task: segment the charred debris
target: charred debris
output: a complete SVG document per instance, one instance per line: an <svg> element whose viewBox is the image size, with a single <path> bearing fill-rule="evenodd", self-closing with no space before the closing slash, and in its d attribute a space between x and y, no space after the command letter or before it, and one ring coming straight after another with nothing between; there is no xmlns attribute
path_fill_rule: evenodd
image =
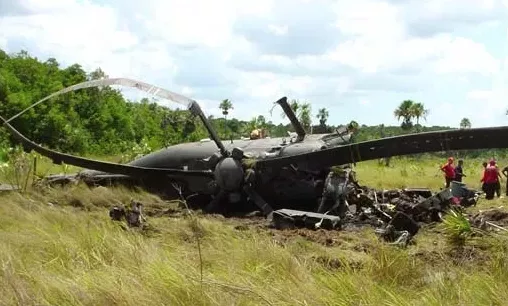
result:
<svg viewBox="0 0 508 306"><path fill-rule="evenodd" d="M339 170L332 171L326 181L322 200L317 212L310 212L286 209L275 210L272 217L272 223L274 227L280 229L300 227L300 228L338 230L367 225L373 227L380 238L395 244L407 245L418 232L423 225L442 221L442 217L451 209L461 210L465 207L475 206L482 192L467 188L463 183L454 182L453 188L445 188L435 194L429 188L411 188L387 190L378 190L359 185L355 178L354 171L349 168L339 168ZM329 209L324 208L327 200L333 203Z"/></svg>
<svg viewBox="0 0 508 306"><path fill-rule="evenodd" d="M359 185L354 172L351 168L342 166L332 170L326 180L322 198L317 208L313 211L306 211L290 209L282 209L274 210L267 218L271 227L279 230L301 228L313 230L321 229L330 230L346 230L350 228L365 226L372 226L379 237L390 243L401 245L407 245L418 232L423 225L442 221L442 217L451 209L460 210L464 208L476 205L481 192L467 188L464 184L455 182L451 188L446 188L436 193L427 188L412 188L385 190L379 190ZM129 227L142 227L146 220L141 211L142 204L138 202L131 202L131 209L115 206L109 212L111 219L117 221L125 221ZM252 212L241 217L260 216L262 212Z"/></svg>

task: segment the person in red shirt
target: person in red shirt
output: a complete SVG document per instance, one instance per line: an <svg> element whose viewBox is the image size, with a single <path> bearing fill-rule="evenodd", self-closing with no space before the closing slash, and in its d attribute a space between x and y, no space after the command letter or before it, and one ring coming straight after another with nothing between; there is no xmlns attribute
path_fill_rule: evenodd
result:
<svg viewBox="0 0 508 306"><path fill-rule="evenodd" d="M484 185L484 190L486 194L486 199L490 200L494 198L494 195L497 189L497 187L500 183L499 182L500 173L495 161L491 160L489 163L489 165L485 168L483 176L481 180L480 180Z"/></svg>
<svg viewBox="0 0 508 306"><path fill-rule="evenodd" d="M453 166L454 161L453 157L449 157L448 160L448 162L439 169L444 172L445 178L445 188L449 188L450 186L451 181L455 178L455 171L454 164Z"/></svg>

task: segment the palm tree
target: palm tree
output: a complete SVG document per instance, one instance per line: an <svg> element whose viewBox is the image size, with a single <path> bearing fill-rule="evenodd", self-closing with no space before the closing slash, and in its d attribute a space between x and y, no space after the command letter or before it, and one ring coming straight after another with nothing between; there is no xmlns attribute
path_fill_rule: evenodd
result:
<svg viewBox="0 0 508 306"><path fill-rule="evenodd" d="M466 129L471 128L472 125L471 124L470 120L467 118L462 118L462 120L460 122L460 128L462 129Z"/></svg>
<svg viewBox="0 0 508 306"><path fill-rule="evenodd" d="M411 108L412 110L413 115L416 119L416 123L418 126L420 118L426 119L429 113L429 110L425 108L423 103L417 102L419 103L414 103Z"/></svg>
<svg viewBox="0 0 508 306"><path fill-rule="evenodd" d="M316 117L318 118L321 127L325 127L326 126L326 122L329 116L329 113L326 108L322 108L318 110L318 113Z"/></svg>
<svg viewBox="0 0 508 306"><path fill-rule="evenodd" d="M425 108L423 103L417 102L419 103L413 103L410 109L411 112L414 118L416 118L416 123L417 131L419 130L420 126L419 120L422 118L425 120L426 120L429 110Z"/></svg>
<svg viewBox="0 0 508 306"><path fill-rule="evenodd" d="M412 100L404 100L394 112L394 116L397 117L397 120L403 119L402 122L401 127L406 130L408 130L412 128L413 124L412 120L415 116L414 115L414 111L413 107L414 103Z"/></svg>
<svg viewBox="0 0 508 306"><path fill-rule="evenodd" d="M222 100L219 106L219 107L222 111L222 113L224 116L224 130L225 136L227 133L227 115L229 114L229 110L232 109L233 109L232 103L229 99L225 99L223 100Z"/></svg>
<svg viewBox="0 0 508 306"><path fill-rule="evenodd" d="M229 114L229 110L232 109L233 109L232 103L229 99L225 99L223 100L222 100L219 106L219 107L222 111L222 113L225 117Z"/></svg>

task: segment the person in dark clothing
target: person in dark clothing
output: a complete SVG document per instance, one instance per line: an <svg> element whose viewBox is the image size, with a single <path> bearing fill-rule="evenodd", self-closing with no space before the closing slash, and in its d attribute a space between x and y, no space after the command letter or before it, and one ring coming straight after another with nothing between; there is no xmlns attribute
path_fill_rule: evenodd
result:
<svg viewBox="0 0 508 306"><path fill-rule="evenodd" d="M499 190L501 174L500 176L499 169L496 164L495 160L491 160L488 165L485 169L483 177L480 181L484 183L484 191L486 194L486 199L493 199L495 192L499 198L500 197Z"/></svg>
<svg viewBox="0 0 508 306"><path fill-rule="evenodd" d="M500 182L502 178L501 173L497 164L495 161L495 159L493 159L492 158L491 163L493 160L497 175L497 179L495 187L495 193L498 198L502 197L501 196L501 184Z"/></svg>
<svg viewBox="0 0 508 306"><path fill-rule="evenodd" d="M482 178L481 181L484 185L484 190L486 194L486 199L489 200L494 198L494 194L496 190L498 179L498 170L495 165L495 161L492 160L487 167L486 167Z"/></svg>
<svg viewBox="0 0 508 306"><path fill-rule="evenodd" d="M508 166L507 166L503 168L502 173L507 179L506 184L506 196L508 196Z"/></svg>
<svg viewBox="0 0 508 306"><path fill-rule="evenodd" d="M455 178L454 180L458 182L462 182L462 178L467 176L463 173L463 160L459 160L458 163L457 167L455 169Z"/></svg>
<svg viewBox="0 0 508 306"><path fill-rule="evenodd" d="M487 167L488 163L489 162L483 162L482 165L484 170L483 170L484 172L484 174ZM482 191L486 193L485 187L485 183L482 183Z"/></svg>

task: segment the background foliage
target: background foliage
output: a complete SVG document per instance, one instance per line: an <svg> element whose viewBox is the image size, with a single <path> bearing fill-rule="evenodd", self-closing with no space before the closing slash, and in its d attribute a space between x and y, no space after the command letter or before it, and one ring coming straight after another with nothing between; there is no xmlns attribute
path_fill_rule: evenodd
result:
<svg viewBox="0 0 508 306"><path fill-rule="evenodd" d="M139 101L132 101L125 99L119 90L109 87L84 89L63 95L41 104L11 122L22 133L36 142L48 147L68 153L100 156L124 154L134 148L143 148L143 153L177 143L195 141L209 137L197 118L191 118L190 113L184 110L174 110L158 105L157 101L144 98ZM91 72L86 72L78 63L62 69L56 59L52 58L42 61L24 51L14 54L8 54L0 49L0 115L9 118L45 96L76 83L107 77L104 71L99 68ZM367 126L360 123L355 142L398 135L406 133L448 129L441 126L425 127L420 124L420 120L426 118L430 112L423 103L406 100L394 111L394 116L401 120L401 126ZM285 136L292 129L289 123L276 125L262 116L256 117L249 121L244 121L228 117L229 111L234 108L234 101L225 99L217 104L225 118L209 118L223 139L247 137L254 128L265 128L271 137ZM312 102L292 100L291 105L305 128L311 133L324 133L332 131L339 126L332 126L327 123L329 112L324 108L318 109L315 115L312 115ZM14 144L4 129L0 129L0 160L5 156L5 150ZM468 153L478 156L483 153L490 155L505 155L502 151L477 151ZM461 128L471 128L471 123L465 117L460 124Z"/></svg>

